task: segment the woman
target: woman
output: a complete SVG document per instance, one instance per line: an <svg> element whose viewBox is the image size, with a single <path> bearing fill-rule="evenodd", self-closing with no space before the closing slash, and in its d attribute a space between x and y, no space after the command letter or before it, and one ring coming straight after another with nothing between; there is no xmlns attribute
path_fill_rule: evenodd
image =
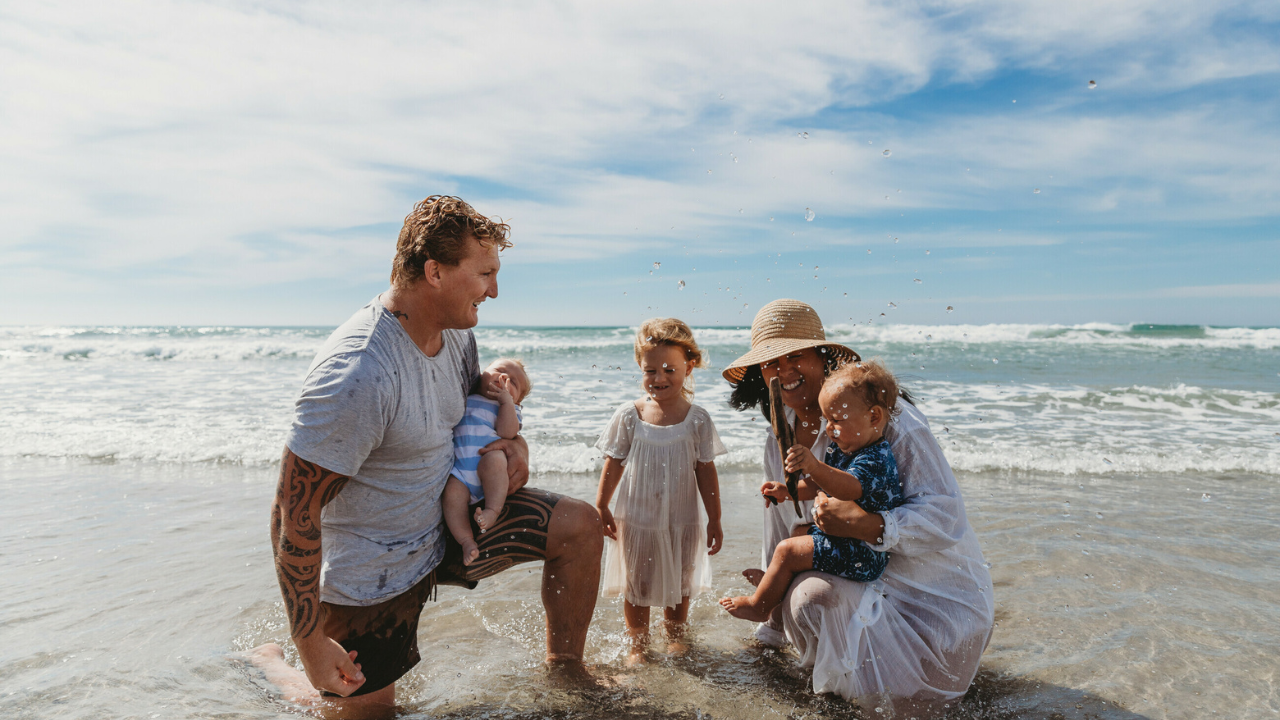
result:
<svg viewBox="0 0 1280 720"><path fill-rule="evenodd" d="M833 692L855 702L891 701L898 710L927 710L964 695L975 674L993 627L993 604L990 579L975 535L967 520L959 487L922 413L907 401L885 431L897 462L906 500L902 506L882 513L866 513L856 503L837 500L820 493L815 501L803 503L798 517L791 502L765 507L763 561L767 564L777 543L791 534L795 526L815 522L827 533L864 540L875 549L890 552L889 565L879 580L865 584L815 572L799 574L772 619L756 629L759 640L779 646L787 639L800 651L802 664L813 668L814 692ZM826 375L842 362L859 359L858 354L843 345L827 342L819 319L812 307L794 300L777 300L761 308L752 325L752 348L722 373L734 388L730 401L737 409L760 408L768 418L768 381L780 377L787 420L794 424L796 440L822 458L828 441L817 398ZM782 456L771 428L765 443L765 480L783 482ZM747 570L744 575L757 582L761 571Z"/></svg>

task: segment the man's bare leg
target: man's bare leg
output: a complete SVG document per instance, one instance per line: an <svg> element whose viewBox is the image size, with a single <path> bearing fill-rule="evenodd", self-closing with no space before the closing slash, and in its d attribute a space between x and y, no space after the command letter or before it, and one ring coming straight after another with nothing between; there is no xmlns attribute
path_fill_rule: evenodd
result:
<svg viewBox="0 0 1280 720"><path fill-rule="evenodd" d="M447 480L442 501L443 506L442 510L447 527L462 549L463 565L470 565L479 555L479 550L472 531L468 514L470 503L470 492L462 482L452 475ZM501 453L490 453L490 455L501 455Z"/></svg>
<svg viewBox="0 0 1280 720"><path fill-rule="evenodd" d="M265 675L266 679L280 690L285 700L296 704L315 708L325 720L374 720L394 716L395 688L394 684L375 692L352 698L323 698L303 673L286 662L281 646L275 643L267 643L249 651L243 655Z"/></svg>
<svg viewBox="0 0 1280 720"><path fill-rule="evenodd" d="M599 516L594 507L580 500L565 498L556 503L549 527L542 586L542 597L547 619L547 663L581 670L586 637L599 589L600 561L603 545L603 533Z"/></svg>
<svg viewBox="0 0 1280 720"><path fill-rule="evenodd" d="M476 509L475 518L481 532L485 532L495 524L503 508L509 487L508 467L505 455L500 452L490 452L481 456L477 470L477 474L484 491L484 507Z"/></svg>
<svg viewBox="0 0 1280 720"><path fill-rule="evenodd" d="M722 599L719 603L734 617L761 622L767 621L773 611L781 602L793 578L800 572L812 569L813 561L813 542L811 536L788 538L778 544L768 569L751 597L742 596Z"/></svg>

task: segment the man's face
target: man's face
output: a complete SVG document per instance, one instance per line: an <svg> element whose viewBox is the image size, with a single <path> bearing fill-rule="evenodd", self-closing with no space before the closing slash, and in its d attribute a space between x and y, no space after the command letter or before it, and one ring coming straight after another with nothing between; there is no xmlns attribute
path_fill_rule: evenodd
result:
<svg viewBox="0 0 1280 720"><path fill-rule="evenodd" d="M472 239L467 242L467 255L455 266L440 265L440 285L442 294L440 311L445 327L453 329L466 329L474 327L478 322L478 306L488 298L498 297L497 275L500 267L499 249L496 244L484 245Z"/></svg>

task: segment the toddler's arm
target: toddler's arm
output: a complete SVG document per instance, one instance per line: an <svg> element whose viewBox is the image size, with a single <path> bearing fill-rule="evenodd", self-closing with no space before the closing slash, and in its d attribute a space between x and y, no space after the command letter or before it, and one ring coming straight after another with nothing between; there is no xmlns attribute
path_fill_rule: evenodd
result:
<svg viewBox="0 0 1280 720"><path fill-rule="evenodd" d="M708 555L714 555L720 550L723 542L723 533L721 525L721 507L718 483L718 475L714 462L697 462L695 469L695 476L699 492L708 517L707 538L709 550Z"/></svg>
<svg viewBox="0 0 1280 720"><path fill-rule="evenodd" d="M807 474L812 482L829 495L838 499L856 501L863 497L863 486L856 476L818 461L809 449L796 444L789 451L784 465L787 472L802 472ZM812 499L812 496L800 499ZM806 479L802 478L801 483Z"/></svg>
<svg viewBox="0 0 1280 720"><path fill-rule="evenodd" d="M604 535L617 541L617 530L616 523L609 508L609 504L620 481L624 466L623 461L613 457L606 455L597 494L596 507L602 521Z"/></svg>

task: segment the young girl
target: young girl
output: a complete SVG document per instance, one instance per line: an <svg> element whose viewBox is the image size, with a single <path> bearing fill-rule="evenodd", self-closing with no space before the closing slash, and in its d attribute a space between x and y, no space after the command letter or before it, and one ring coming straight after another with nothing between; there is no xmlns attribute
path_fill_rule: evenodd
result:
<svg viewBox="0 0 1280 720"><path fill-rule="evenodd" d="M710 587L708 556L716 554L722 545L721 510L714 457L726 451L706 410L692 403L692 369L702 366L702 355L687 324L676 319L656 318L642 324L635 339L635 356L641 370L645 397L619 407L595 446L606 455L596 502L606 536L612 540L607 551L603 597L624 597L624 615L630 642L627 664L642 663L649 639L649 607L663 607L669 654L687 651L684 635L690 597ZM705 536L697 499L700 494L706 513ZM616 489L619 496L613 513L608 507Z"/></svg>

